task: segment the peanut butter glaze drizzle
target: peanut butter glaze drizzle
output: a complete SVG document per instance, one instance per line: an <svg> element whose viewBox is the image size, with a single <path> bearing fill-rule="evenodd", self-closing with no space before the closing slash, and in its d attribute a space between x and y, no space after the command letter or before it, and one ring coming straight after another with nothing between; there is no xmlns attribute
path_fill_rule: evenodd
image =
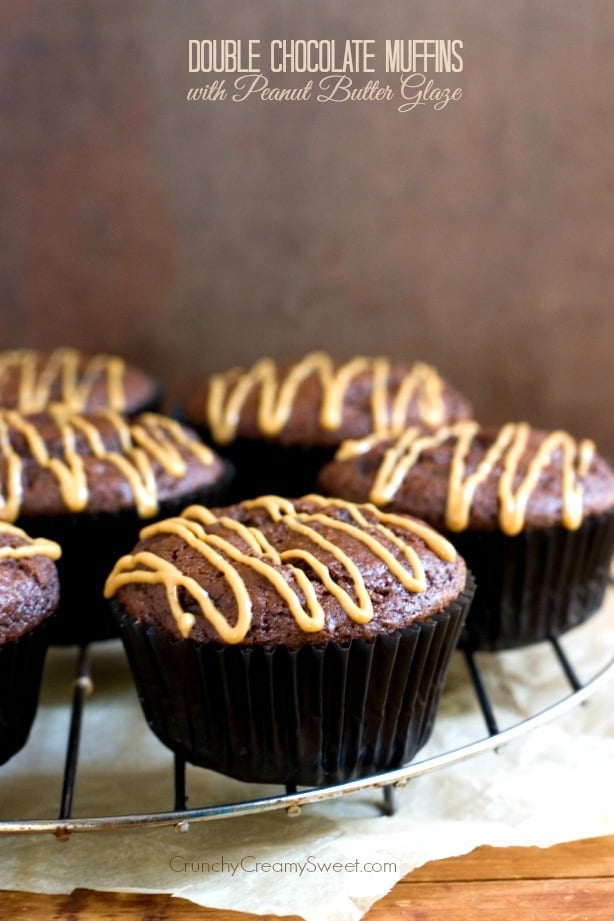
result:
<svg viewBox="0 0 614 921"><path fill-rule="evenodd" d="M0 355L0 384L15 375L17 379L17 409L23 412L37 412L42 410L50 403L53 386L59 382L60 390L56 399L76 410L84 409L94 386L102 378L107 389L106 406L120 412L125 409L124 373L126 363L119 357L99 354L89 357L85 366L81 368L82 356L78 351L70 348L56 349L44 357L44 362L41 367L42 354L35 350L24 349L5 352Z"/></svg>
<svg viewBox="0 0 614 921"><path fill-rule="evenodd" d="M186 462L180 451L180 447L195 456L203 466L210 466L214 459L213 452L202 444L189 438L180 425L172 419L152 413L142 414L137 420L130 422L113 410L102 410L81 415L72 411L63 404L53 404L45 410L60 432L61 457L52 456L33 419L15 410L0 410L0 457L5 463L4 483L0 482L0 520L13 521L19 517L23 496L23 458L14 448L10 437L12 431L21 434L34 461L55 477L67 511L80 512L86 508L89 495L86 469L83 456L77 452L76 437L79 432L85 436L89 449L94 457L112 464L130 484L138 514L142 517L150 517L158 511L158 491L153 462L157 462L165 472L175 478L183 476L187 470ZM120 443L121 451L107 449L96 423L98 419L107 421L114 429Z"/></svg>
<svg viewBox="0 0 614 921"><path fill-rule="evenodd" d="M583 489L582 480L588 471L595 453L595 443L589 440L576 441L570 434L559 430L548 434L538 446L518 484L514 486L519 476L519 464L528 444L531 429L527 423L510 423L503 426L473 473L466 474L466 459L480 427L475 421L462 421L429 435L421 434L415 427L408 429L386 451L378 470L369 497L374 504L382 506L393 500L404 479L424 451L435 448L450 439L455 441L450 467L446 512L446 526L454 532L462 531L467 527L476 490L493 472L497 466L501 467L497 485L499 502L499 523L503 533L517 535L524 527L528 502L539 481L541 473L550 464L557 451L562 455L561 469L562 525L573 531L582 523ZM344 460L365 452L384 439L376 435L359 441L344 443L337 453L336 460Z"/></svg>
<svg viewBox="0 0 614 921"><path fill-rule="evenodd" d="M43 538L32 538L23 530L6 522L0 522L0 537L4 535L16 537L26 542L18 546L0 546L0 559L20 559L28 557L44 556L56 561L61 555L61 548L56 542Z"/></svg>
<svg viewBox="0 0 614 921"><path fill-rule="evenodd" d="M220 444L229 443L235 438L243 406L252 389L259 386L258 425L263 435L270 437L277 436L288 422L299 387L310 375L317 375L323 391L319 420L322 430L335 431L342 425L344 403L349 386L356 376L366 373L372 377L371 411L373 431L397 434L405 427L408 406L412 400L416 401L421 420L432 429L444 422L445 408L442 394L443 382L435 369L425 363L415 363L399 385L390 407L388 403L391 362L385 358L356 357L335 369L332 359L324 352L312 352L294 364L279 382L276 364L269 359L260 360L248 370L236 369L232 372L212 376L209 387L207 417L213 437Z"/></svg>
<svg viewBox="0 0 614 921"><path fill-rule="evenodd" d="M290 530L305 537L313 544L314 552L297 547L279 552L259 528L249 526L225 516L218 517L210 510L201 506L190 506L180 516L150 525L141 531L141 539L164 535L175 535L200 554L207 563L223 575L235 599L237 611L236 623L231 624L215 605L204 588L172 562L146 550L122 557L107 580L104 596L111 597L123 586L132 583L159 584L164 587L171 612L182 636L187 638L195 622L195 615L182 609L178 593L181 588L190 595L221 639L228 644L240 643L248 632L252 617L252 603L246 584L235 564L247 567L267 579L283 600L301 630L311 633L323 629L325 616L313 583L318 582L336 599L347 616L354 622L364 624L373 619L374 611L362 574L350 557L330 538L321 533L325 529L343 532L364 545L379 559L409 592L424 592L427 586L424 569L417 552L393 531L393 527L421 538L436 555L449 563L456 559L456 552L450 543L426 525L404 516L383 513L370 505L362 505L310 495L303 500L324 511L298 511L288 499L268 495L241 504L248 509L263 509L272 521L281 522ZM353 588L352 596L337 582L325 564L317 555L318 549L328 552L340 563ZM243 550L232 540L207 530L210 526L221 527L246 546ZM333 507L342 510L351 520L340 520L325 510ZM299 566L294 566L291 560L299 560L310 568L310 576ZM387 548L386 543L399 549L402 562Z"/></svg>

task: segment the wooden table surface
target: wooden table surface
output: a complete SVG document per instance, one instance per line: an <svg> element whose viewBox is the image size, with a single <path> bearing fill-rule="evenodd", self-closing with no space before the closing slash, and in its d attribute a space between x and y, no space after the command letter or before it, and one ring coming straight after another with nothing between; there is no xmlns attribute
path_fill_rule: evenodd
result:
<svg viewBox="0 0 614 921"><path fill-rule="evenodd" d="M481 847L467 855L426 864L403 879L366 914L366 921L493 921L608 921L614 920L614 835L561 844L548 849ZM260 916L238 912L202 908L184 900L169 897L97 892L80 889L67 896L45 896L27 893L5 892L0 895L0 920L26 918L30 921L106 921L197 921L254 921L258 918L274 919L272 915Z"/></svg>

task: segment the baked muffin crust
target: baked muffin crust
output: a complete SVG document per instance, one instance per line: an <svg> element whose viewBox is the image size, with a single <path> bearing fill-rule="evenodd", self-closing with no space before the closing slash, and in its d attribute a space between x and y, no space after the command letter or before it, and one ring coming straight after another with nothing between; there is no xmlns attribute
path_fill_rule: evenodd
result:
<svg viewBox="0 0 614 921"><path fill-rule="evenodd" d="M347 361L339 361L322 352L311 352L295 363L277 364L266 357L247 369L237 368L212 376L192 393L186 402L185 417L190 424L208 428L215 444L228 444L236 438L276 440L279 444L321 447L337 446L346 438L358 438L373 432L397 432L412 424L433 428L455 419L467 418L471 412L470 404L442 379L436 369L422 362L408 364L381 357L374 358L359 356Z"/></svg>
<svg viewBox="0 0 614 921"><path fill-rule="evenodd" d="M114 411L106 410L84 414L73 412L62 404L55 404L43 412L31 415L0 409L0 517L10 521L23 517L64 515L68 513L114 512L136 506L140 517L150 517L157 512L159 502L189 493L215 482L223 471L223 464L213 451L202 444L193 432L167 417L152 413L144 414L130 421Z"/></svg>
<svg viewBox="0 0 614 921"><path fill-rule="evenodd" d="M129 414L149 407L157 400L159 388L152 378L136 367L127 363L119 356L89 353L70 348L59 348L52 351L21 349L0 352L0 406L31 413L40 411L53 402L62 402L77 411L106 408Z"/></svg>
<svg viewBox="0 0 614 921"><path fill-rule="evenodd" d="M315 646L390 633L443 611L462 592L466 581L465 563L447 541L423 523L409 517L383 514L373 507L329 500L313 495L294 501L268 496L213 510L194 505L180 516L146 527L132 553L120 559L106 583L105 596L114 597L131 617L177 638L188 637L196 643L212 642L297 648L308 643Z"/></svg>
<svg viewBox="0 0 614 921"><path fill-rule="evenodd" d="M463 421L426 435L413 428L394 439L375 436L362 442L347 443L340 448L335 459L321 470L318 483L324 494L341 496L352 501L370 501L383 508L392 508L422 517L437 528L458 531L472 529L488 531L501 530L507 534L559 525L575 530L585 518L614 508L614 475L605 460L597 455L592 440L577 440L563 431L548 432L531 427L524 423L511 423L499 428L483 427L472 421Z"/></svg>
<svg viewBox="0 0 614 921"><path fill-rule="evenodd" d="M4 522L0 522L0 646L14 641L32 630L56 609L59 598L59 581L54 561L60 557L60 547L54 542L40 538L32 539L24 531Z"/></svg>

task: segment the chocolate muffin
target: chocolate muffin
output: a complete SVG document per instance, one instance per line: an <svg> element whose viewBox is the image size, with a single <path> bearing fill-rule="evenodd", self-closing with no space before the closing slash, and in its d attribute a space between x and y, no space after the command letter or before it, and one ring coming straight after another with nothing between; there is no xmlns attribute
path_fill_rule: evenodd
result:
<svg viewBox="0 0 614 921"><path fill-rule="evenodd" d="M121 357L102 354L91 354L70 348L60 348L53 351L22 349L0 352L0 407L30 413L42 411L51 403L62 402L75 411L86 411L107 408L130 415L157 409L160 404L161 393L159 385L149 376L139 369L125 362Z"/></svg>
<svg viewBox="0 0 614 921"><path fill-rule="evenodd" d="M216 510L194 505L177 517L145 527L133 552L118 561L106 584L148 723L164 744L191 762L246 781L314 785L338 782L397 766L411 759L429 736L448 667L474 590L463 560L446 540L420 521L404 516L384 514L373 508L311 495L294 502L270 495Z"/></svg>
<svg viewBox="0 0 614 921"><path fill-rule="evenodd" d="M59 565L62 590L60 606L54 628L54 643L83 643L117 634L102 595L104 580L117 556L129 549L136 539L143 519L154 519L178 512L187 502L221 499L228 475L226 465L188 429L168 417L150 413L129 420L110 409L80 415L60 403L32 416L12 410L0 410L0 517L58 542L64 550Z"/></svg>
<svg viewBox="0 0 614 921"><path fill-rule="evenodd" d="M22 748L26 742L36 713L43 667L49 640L49 619L57 607L59 595L59 582L55 562L60 556L60 547L49 540L30 538L22 529L0 521L0 764L4 763Z"/></svg>
<svg viewBox="0 0 614 921"><path fill-rule="evenodd" d="M477 581L477 592L463 640L475 648L502 649L525 645L558 635L587 619L602 603L614 546L614 474L589 440L577 441L564 431L544 432L521 422L496 428L480 427L475 421L464 421L427 435L411 428L395 439L375 436L341 446L335 460L322 469L318 485L324 493L355 501L368 501L385 510L417 515L445 533L465 558Z"/></svg>
<svg viewBox="0 0 614 921"><path fill-rule="evenodd" d="M340 362L321 352L311 352L295 363L277 365L266 357L247 369L237 368L211 376L189 395L184 408L184 418L212 445L235 463L237 471L233 494L236 500L268 493L297 497L314 489L317 471L334 453L343 440L384 432L397 433L409 425L416 424L428 429L472 415L469 403L443 380L434 368L421 362L410 364L395 362L383 357L359 357Z"/></svg>

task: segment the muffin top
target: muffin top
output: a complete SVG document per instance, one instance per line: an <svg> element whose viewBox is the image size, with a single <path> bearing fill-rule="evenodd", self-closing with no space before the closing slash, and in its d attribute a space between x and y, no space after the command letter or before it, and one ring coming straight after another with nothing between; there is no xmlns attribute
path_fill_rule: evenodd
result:
<svg viewBox="0 0 614 921"><path fill-rule="evenodd" d="M12 410L0 410L0 520L14 521L21 517L63 515L69 513L113 512L134 508L140 517L146 518L156 515L160 501L185 496L218 480L224 468L220 459L189 429L162 415L147 413L130 420L111 410L102 410L85 414L73 412L60 403L40 413L28 415Z"/></svg>
<svg viewBox="0 0 614 921"><path fill-rule="evenodd" d="M470 416L472 407L444 381L433 367L419 362L409 365L383 358L356 357L346 362L337 361L322 352L312 352L296 363L277 365L266 357L247 369L235 368L225 373L213 375L189 396L185 409L186 422L208 428L215 443L228 444L237 437L275 440L282 444L320 447L337 446L345 439L362 437L373 432L397 433L412 423L432 429L445 423Z"/></svg>
<svg viewBox="0 0 614 921"><path fill-rule="evenodd" d="M359 505L312 495L293 501L270 495L216 510L193 505L180 516L144 528L134 552L120 559L106 582L105 596L116 597L130 617L176 637L189 637L196 642L220 642L232 644L298 647L308 643L315 646L390 633L441 612L465 589L466 567L450 543L422 522L407 516L385 514L370 505Z"/></svg>
<svg viewBox="0 0 614 921"><path fill-rule="evenodd" d="M54 402L62 402L77 411L106 408L130 414L149 407L156 399L159 390L153 379L118 356L85 353L71 348L61 348L50 352L32 349L22 349L0 352L0 407L31 413L41 411Z"/></svg>
<svg viewBox="0 0 614 921"><path fill-rule="evenodd" d="M59 582L55 562L61 555L60 547L56 543L42 538L32 539L22 530L5 522L0 522L0 646L13 641L34 628L56 609L59 598Z"/></svg>
<svg viewBox="0 0 614 921"><path fill-rule="evenodd" d="M521 531L560 525L572 530L578 529L585 517L614 509L614 475L606 462L595 453L595 444L589 440L578 441L564 431L548 432L530 427L527 423L509 423L499 428L482 427L475 421L465 420L427 435L412 427L396 438L373 437L343 444L334 459L320 471L318 482L322 492L355 501L369 501L382 508L409 513L422 517L435 527L459 532L465 529L500 530L510 536Z"/></svg>

